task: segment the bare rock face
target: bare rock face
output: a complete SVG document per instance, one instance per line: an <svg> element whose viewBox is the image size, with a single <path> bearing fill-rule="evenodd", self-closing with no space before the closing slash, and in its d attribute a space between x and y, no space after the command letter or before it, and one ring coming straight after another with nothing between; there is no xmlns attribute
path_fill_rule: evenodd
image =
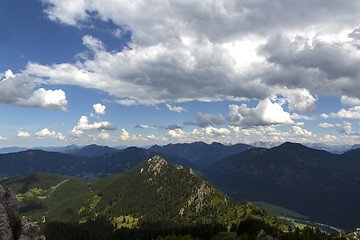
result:
<svg viewBox="0 0 360 240"><path fill-rule="evenodd" d="M13 240L12 231L10 227L10 220L16 220L18 216L19 208L19 203L11 189L5 186L0 184L0 240ZM33 223L26 220L21 220L21 229L19 229L20 236L19 240L45 240L45 237L40 235L40 227Z"/></svg>
<svg viewBox="0 0 360 240"><path fill-rule="evenodd" d="M9 224L9 218L5 208L0 204L0 240L9 240L13 239L12 236L12 231Z"/></svg>
<svg viewBox="0 0 360 240"><path fill-rule="evenodd" d="M40 231L40 227L36 224L33 223L26 220L22 220L21 223L21 233L19 240L45 240L45 237L41 235Z"/></svg>
<svg viewBox="0 0 360 240"><path fill-rule="evenodd" d="M5 209L7 213L9 220L15 219L17 217L19 210L19 205L18 201L15 196L11 189L5 186L0 184L0 203Z"/></svg>

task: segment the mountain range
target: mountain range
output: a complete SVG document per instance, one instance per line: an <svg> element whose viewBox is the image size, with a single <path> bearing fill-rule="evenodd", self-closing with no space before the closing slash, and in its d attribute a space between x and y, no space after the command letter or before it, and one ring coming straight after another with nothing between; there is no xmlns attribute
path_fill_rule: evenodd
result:
<svg viewBox="0 0 360 240"><path fill-rule="evenodd" d="M355 228L360 221L360 210L358 206L360 195L357 190L360 186L360 149L352 150L340 155L331 153L321 150L311 149L300 144L290 143L286 143L270 149L254 148L244 152L236 154L218 161L207 169L205 173L205 178L217 186L230 196L239 201L246 199L252 201L263 201L290 209L320 221L347 229Z"/></svg>
<svg viewBox="0 0 360 240"><path fill-rule="evenodd" d="M188 144L171 144L164 146L154 146L148 149L132 147L120 151L93 145L89 146L89 156L80 156L85 152L80 149L69 154L36 150L29 150L16 153L0 154L0 178L6 178L25 175L35 172L48 172L60 174L66 176L79 177L89 182L111 175L128 171L142 162L158 154L165 158L170 163L181 165L186 168L190 168L223 191L231 198L237 201L247 200L267 203L284 207L308 217L312 220L324 223L345 229L353 229L360 221L360 209L357 204L360 200L360 194L357 190L360 186L360 149L354 149L342 154L333 154L323 150L313 149L300 144L290 143L285 143L269 149L259 148L241 144L232 146L228 146L217 143L207 144L199 142Z"/></svg>

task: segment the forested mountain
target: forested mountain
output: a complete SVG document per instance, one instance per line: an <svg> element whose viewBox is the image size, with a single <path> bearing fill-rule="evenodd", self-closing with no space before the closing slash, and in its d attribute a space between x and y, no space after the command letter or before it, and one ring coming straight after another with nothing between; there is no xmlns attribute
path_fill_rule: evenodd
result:
<svg viewBox="0 0 360 240"><path fill-rule="evenodd" d="M101 217L110 221L114 228L127 227L131 228L142 225L157 223L165 223L179 225L210 223L224 224L230 226L250 217L261 220L274 227L284 230L288 227L264 210L253 205L249 202L237 203L233 202L225 195L211 184L201 179L190 169L185 169L178 165L169 164L161 156L154 156L128 171L120 174L115 174L89 184L78 178L67 178L56 174L42 173L32 174L22 177L14 178L3 181L2 183L12 188L17 195L21 207L20 212L38 222L52 222L57 221L64 222L81 223L91 221Z"/></svg>
<svg viewBox="0 0 360 240"><path fill-rule="evenodd" d="M149 151L170 156L178 156L187 159L203 169L207 168L209 166L218 160L231 155L253 148L252 146L245 144L238 144L227 146L220 143L215 142L211 144L207 144L203 142L195 142L193 143L186 143L170 144L163 146L153 145L149 150Z"/></svg>
<svg viewBox="0 0 360 240"><path fill-rule="evenodd" d="M357 205L360 201L360 194L355 190L360 188L360 150L355 150L339 155L329 153L325 151L312 149L299 144L285 143L279 146L269 149L256 148L222 159L207 169L205 178L213 183L236 200L264 201L291 209L322 222L347 229L351 229L357 226L360 221L360 209Z"/></svg>

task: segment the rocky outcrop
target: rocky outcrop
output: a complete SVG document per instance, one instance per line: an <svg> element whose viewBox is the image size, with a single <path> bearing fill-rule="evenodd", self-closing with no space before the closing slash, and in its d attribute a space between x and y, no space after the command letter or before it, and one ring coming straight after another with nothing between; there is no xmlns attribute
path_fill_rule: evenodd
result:
<svg viewBox="0 0 360 240"><path fill-rule="evenodd" d="M0 184L0 240L12 240L14 239L10 225L10 221L16 221L18 216L19 208L19 203L11 189L5 186ZM26 220L22 220L20 229L18 231L18 236L20 236L19 240L45 240L45 237L41 235L39 226L33 223Z"/></svg>
<svg viewBox="0 0 360 240"><path fill-rule="evenodd" d="M8 240L12 239L12 231L9 224L9 218L5 208L0 203L0 240Z"/></svg>
<svg viewBox="0 0 360 240"><path fill-rule="evenodd" d="M255 239L256 240L264 240L262 239L271 240L276 240L276 238L272 237L274 236L268 235L266 234L264 230L260 230L260 231Z"/></svg>
<svg viewBox="0 0 360 240"><path fill-rule="evenodd" d="M152 172L155 177L158 173L160 173L161 169L162 166L167 164L166 160L161 157L157 155L147 161L149 165L148 170L148 172Z"/></svg>
<svg viewBox="0 0 360 240"><path fill-rule="evenodd" d="M21 233L19 240L45 240L45 237L41 235L39 226L33 223L26 220L22 220L21 223Z"/></svg>
<svg viewBox="0 0 360 240"><path fill-rule="evenodd" d="M14 219L17 217L19 210L19 204L14 194L11 189L5 186L0 184L0 203L5 209L7 213L10 220Z"/></svg>
<svg viewBox="0 0 360 240"><path fill-rule="evenodd" d="M19 210L19 204L12 190L5 186L1 185L0 186L0 240L9 240L13 239L12 232L12 231L10 227L10 221L16 218Z"/></svg>

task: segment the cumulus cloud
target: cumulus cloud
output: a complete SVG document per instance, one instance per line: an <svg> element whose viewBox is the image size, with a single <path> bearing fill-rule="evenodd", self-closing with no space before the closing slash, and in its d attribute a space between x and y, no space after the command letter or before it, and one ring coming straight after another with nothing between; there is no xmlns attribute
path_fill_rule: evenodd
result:
<svg viewBox="0 0 360 240"><path fill-rule="evenodd" d="M357 137L360 136L360 131L354 131L350 122L343 121L343 123L341 124L336 124L336 129L339 133L349 137L353 136Z"/></svg>
<svg viewBox="0 0 360 240"><path fill-rule="evenodd" d="M131 33L132 42L121 52L108 52L101 40L88 36L83 36L83 43L94 55L83 59L75 64L55 64L51 66L29 63L25 72L50 84L70 84L102 90L117 98L117 102L124 105L151 104L197 100L208 101L230 100L244 98L261 100L277 94L285 94L289 104L289 108L303 112L315 112L316 94L322 93L338 95L342 92L353 92L352 96L356 95L351 85L357 78L359 57L351 42L339 39L337 33L343 31L354 32L353 24L359 17L359 4L352 1L345 3L338 0L332 0L325 5L313 0L302 3L290 3L282 0L274 4L261 1L239 3L234 0L223 2L212 0L204 2L193 1L177 2L166 0L158 3L125 1L121 2L80 0L69 1L51 0L43 0L45 11L50 20L78 27L92 23L92 20L111 22L117 26L117 36L121 36L120 28ZM270 19L263 16L277 16ZM293 14L281 14L289 11ZM326 13L331 10L332 16Z"/></svg>
<svg viewBox="0 0 360 240"><path fill-rule="evenodd" d="M98 134L98 138L103 139L101 140L106 140L110 139L110 135L108 133L102 132Z"/></svg>
<svg viewBox="0 0 360 240"><path fill-rule="evenodd" d="M166 104L166 105L170 111L179 112L179 113L183 111L187 112L185 111L188 111L182 107L172 106L170 104Z"/></svg>
<svg viewBox="0 0 360 240"><path fill-rule="evenodd" d="M352 108L347 109L349 110L343 109L339 110L337 113L333 113L325 114L326 113L321 114L321 117L326 119L329 118L341 118L356 119L360 119L360 106L356 106Z"/></svg>
<svg viewBox="0 0 360 240"><path fill-rule="evenodd" d="M353 135L354 133L352 129L352 124L349 122L344 121L343 124L336 124L336 129L339 133L347 135Z"/></svg>
<svg viewBox="0 0 360 240"><path fill-rule="evenodd" d="M312 132L302 128L299 126L292 126L290 130L289 129L290 134L294 136L294 135L302 137L310 137L314 134Z"/></svg>
<svg viewBox="0 0 360 240"><path fill-rule="evenodd" d="M316 107L315 103L317 100L317 98L311 95L307 89L284 89L280 91L286 98L286 99L289 104L288 106L289 110L297 110L301 112L314 113L316 109Z"/></svg>
<svg viewBox="0 0 360 240"><path fill-rule="evenodd" d="M0 136L0 140L7 140L7 138L2 136Z"/></svg>
<svg viewBox="0 0 360 240"><path fill-rule="evenodd" d="M98 104L94 104L93 107L95 111L95 113L100 115L104 115L105 113L106 106L105 106L101 104L97 103Z"/></svg>
<svg viewBox="0 0 360 240"><path fill-rule="evenodd" d="M204 141L209 142L214 141L217 139L221 139L221 138L229 136L231 132L229 129L225 128L217 128L210 126L208 126L204 128L199 129L201 130L195 129L190 132L180 129L169 130L167 133L168 136L179 141L185 140L190 141Z"/></svg>
<svg viewBox="0 0 360 240"><path fill-rule="evenodd" d="M128 132L124 129L122 129L122 134L120 136L121 140L124 140L122 141L128 140L130 136Z"/></svg>
<svg viewBox="0 0 360 240"><path fill-rule="evenodd" d="M13 74L12 70L7 70L3 76L0 75L0 103L5 104L14 105L24 107L29 107L42 108L50 110L61 110L65 111L67 108L67 103L66 96L64 91L60 89L56 90L46 90L43 88L35 89L38 84L34 78L24 73Z"/></svg>
<svg viewBox="0 0 360 240"><path fill-rule="evenodd" d="M334 127L334 125L329 123L320 123L316 126L323 128L330 128Z"/></svg>
<svg viewBox="0 0 360 240"><path fill-rule="evenodd" d="M291 118L289 113L285 112L281 106L277 103L273 103L268 99L264 99L266 100L259 101L258 105L254 108L248 108L246 104L239 105L229 105L229 111L227 119L231 125L245 127L243 128L248 128L256 126L276 125L283 124L292 124L295 122Z"/></svg>
<svg viewBox="0 0 360 240"><path fill-rule="evenodd" d="M113 130L117 130L117 129L114 125L107 121L97 122L90 124L87 116L82 116L75 127L71 130L71 134L76 137L81 137L79 136L83 135L84 131L96 131Z"/></svg>
<svg viewBox="0 0 360 240"><path fill-rule="evenodd" d="M22 137L30 137L31 136L28 132L24 131L21 129L19 129L17 133L17 136Z"/></svg>
<svg viewBox="0 0 360 240"><path fill-rule="evenodd" d="M54 131L50 131L49 129L45 128L40 131L35 133L35 135L39 138L51 138L58 139L63 141L67 139L63 136L63 134L59 132L57 133Z"/></svg>
<svg viewBox="0 0 360 240"><path fill-rule="evenodd" d="M356 97L341 96L341 103L345 106L351 107L360 106L360 99Z"/></svg>

